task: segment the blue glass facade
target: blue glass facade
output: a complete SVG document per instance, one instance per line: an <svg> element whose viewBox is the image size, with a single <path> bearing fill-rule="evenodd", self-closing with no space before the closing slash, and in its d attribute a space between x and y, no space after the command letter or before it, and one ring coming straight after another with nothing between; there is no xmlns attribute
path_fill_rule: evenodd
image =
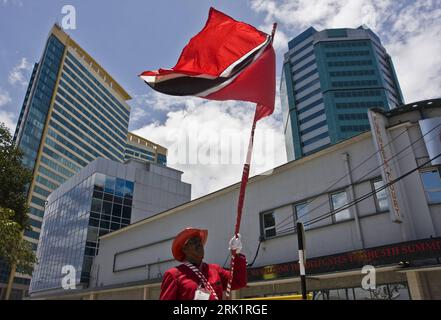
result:
<svg viewBox="0 0 441 320"><path fill-rule="evenodd" d="M91 65L91 58L58 27L54 26L49 36L41 59L35 66L26 93L14 136L15 142L24 153L23 164L33 171L33 180L28 189L30 230L26 231L25 238L36 247L38 242L42 219L44 215L46 200L51 192L89 163L99 157L110 159L120 162L124 162L125 148L127 138L130 109L125 100L131 97L95 62Z"/></svg>
<svg viewBox="0 0 441 320"><path fill-rule="evenodd" d="M55 87L57 77L65 47L55 36L51 35L48 40L38 72L34 69L33 74L37 73L34 80L30 82L22 109L17 128L16 139L17 144L23 152L23 164L33 171L36 160L51 101ZM35 81L35 88L32 87Z"/></svg>
<svg viewBox="0 0 441 320"><path fill-rule="evenodd" d="M74 266L76 273L76 284L88 284L93 258L98 252L98 237L112 231L120 229L130 223L134 188L134 182L98 173L95 173L72 188L58 198L51 199L46 208L43 222L40 245L37 252L37 257L40 263L36 267L32 279L30 291L38 291L61 287L63 275L62 268L67 265Z"/></svg>
<svg viewBox="0 0 441 320"><path fill-rule="evenodd" d="M282 110L285 122L285 137L288 160L293 160L318 151L332 144L369 130L369 121L367 117L367 109L374 107L388 109L403 104L403 99L390 57L382 46L378 37L370 29L331 29L318 32L314 28L310 28L289 42L289 50L285 55L281 88Z"/></svg>

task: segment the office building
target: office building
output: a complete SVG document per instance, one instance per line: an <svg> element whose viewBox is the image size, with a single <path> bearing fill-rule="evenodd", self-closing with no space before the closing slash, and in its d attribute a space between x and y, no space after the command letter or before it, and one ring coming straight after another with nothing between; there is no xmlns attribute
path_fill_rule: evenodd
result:
<svg viewBox="0 0 441 320"><path fill-rule="evenodd" d="M98 158L80 171L49 195L47 201L37 256L39 262L34 271L30 288L30 293L45 292L62 288L62 279L67 273L62 271L64 266L73 266L75 271L75 286L79 288L88 288L93 259L99 251L99 244L98 237L119 229L141 220L189 201L191 194L191 185L181 181L182 172L160 165L138 160L130 159L124 163L120 163L102 158Z"/></svg>
<svg viewBox="0 0 441 320"><path fill-rule="evenodd" d="M399 84L394 69L391 58L383 47L379 38L372 30L361 27L354 29L330 29L319 31L311 27L290 41L284 59L280 89L287 157L289 161L311 154L340 141L369 130L367 110L373 107L389 110L404 103Z"/></svg>

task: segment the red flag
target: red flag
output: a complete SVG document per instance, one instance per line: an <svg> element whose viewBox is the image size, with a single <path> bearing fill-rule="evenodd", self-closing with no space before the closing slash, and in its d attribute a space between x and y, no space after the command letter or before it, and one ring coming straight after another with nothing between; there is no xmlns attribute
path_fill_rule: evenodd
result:
<svg viewBox="0 0 441 320"><path fill-rule="evenodd" d="M240 22L211 7L205 27L197 35L193 37L183 50L176 65L170 69L161 69L154 71L145 71L140 76L145 82L155 90L166 94L182 96L196 96L213 100L237 100L253 102L257 104L256 121L273 113L275 96L275 57L271 36L260 31L248 24Z"/></svg>

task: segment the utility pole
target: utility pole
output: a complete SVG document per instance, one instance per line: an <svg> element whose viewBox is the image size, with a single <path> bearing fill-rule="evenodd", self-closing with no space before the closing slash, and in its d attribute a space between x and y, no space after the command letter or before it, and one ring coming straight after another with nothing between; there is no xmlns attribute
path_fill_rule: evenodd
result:
<svg viewBox="0 0 441 320"><path fill-rule="evenodd" d="M300 271L301 283L302 299L305 300L307 299L306 280L305 263L306 265L305 244L305 237L303 223L299 222L297 222L297 229L298 243L299 257Z"/></svg>

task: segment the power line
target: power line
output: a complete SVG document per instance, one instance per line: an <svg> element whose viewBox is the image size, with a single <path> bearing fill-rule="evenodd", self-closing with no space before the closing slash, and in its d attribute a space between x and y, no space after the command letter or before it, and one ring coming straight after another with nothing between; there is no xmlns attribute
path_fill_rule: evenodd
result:
<svg viewBox="0 0 441 320"><path fill-rule="evenodd" d="M347 204L338 209L333 210L327 213L312 219L304 222L304 226L309 226L322 220L332 216L362 201L363 201L377 193L385 189L401 180L405 178L414 172L422 168L428 164L432 161L440 157L441 157L441 152L439 154L420 165L393 180L379 188L362 196Z"/></svg>

